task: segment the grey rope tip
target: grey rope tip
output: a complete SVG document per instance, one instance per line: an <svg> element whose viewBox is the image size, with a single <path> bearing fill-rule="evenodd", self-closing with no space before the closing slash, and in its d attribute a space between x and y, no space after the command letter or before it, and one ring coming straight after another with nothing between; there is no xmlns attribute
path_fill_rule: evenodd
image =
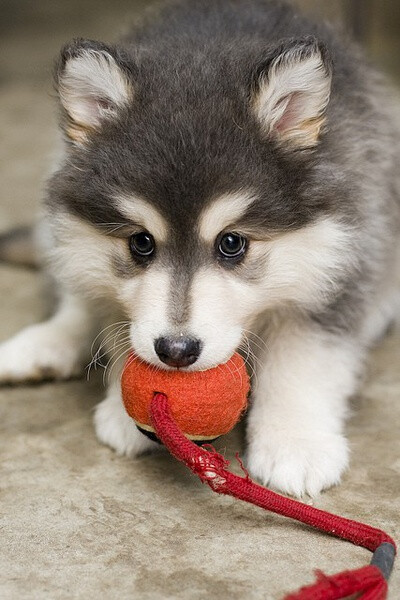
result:
<svg viewBox="0 0 400 600"><path fill-rule="evenodd" d="M385 579L388 580L393 569L396 552L395 548L392 543L387 542L383 542L374 552L370 564L376 566L382 573Z"/></svg>

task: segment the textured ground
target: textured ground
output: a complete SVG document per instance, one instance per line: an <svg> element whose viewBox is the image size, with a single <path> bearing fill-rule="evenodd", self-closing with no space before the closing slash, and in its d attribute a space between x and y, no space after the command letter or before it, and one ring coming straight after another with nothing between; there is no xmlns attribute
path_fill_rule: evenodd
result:
<svg viewBox="0 0 400 600"><path fill-rule="evenodd" d="M118 456L96 442L91 421L93 407L103 393L101 378L94 376L90 382L83 381L0 389L0 597L8 600L75 599L87 598L159 600L168 599L201 600L212 597L227 600L243 598L265 600L282 598L283 593L312 580L312 571L316 566L330 573L367 564L371 553L229 499L215 496L164 453L132 461ZM62 41L76 34L104 36L108 18L114 31L118 20L106 2L102 4L102 20L97 10L83 18L77 1L68 3L68 15L63 13L58 2L20 3L24 8L13 30L12 20L0 37L5 51L0 53L0 131L0 230L33 218L53 141L53 107L46 68ZM317 506L381 527L400 540L400 333L394 332L372 354L368 378L354 404L354 416L347 427L352 447L352 465L341 486L322 495ZM0 340L42 316L44 303L40 296L40 279L36 273L1 265L0 272ZM231 457L242 446L240 429L217 445ZM400 595L400 568L392 576L390 599ZM118 2L119 21L129 2ZM28 38L31 27L36 26L35 37ZM46 25L53 9L52 27ZM98 5L87 1L88 9Z"/></svg>

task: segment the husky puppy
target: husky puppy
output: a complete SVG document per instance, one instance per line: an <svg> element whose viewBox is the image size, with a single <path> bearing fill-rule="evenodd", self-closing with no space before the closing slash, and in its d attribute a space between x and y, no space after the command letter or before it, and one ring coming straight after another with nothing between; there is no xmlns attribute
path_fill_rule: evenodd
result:
<svg viewBox="0 0 400 600"><path fill-rule="evenodd" d="M203 370L225 362L247 339L253 355L254 382L247 431L247 465L251 474L262 482L291 495L315 494L338 482L349 461L349 448L343 431L348 399L355 391L368 348L384 332L399 306L400 154L400 125L386 84L365 63L357 50L326 27L313 24L286 5L264 0L189 0L167 4L116 46L79 38L62 49L55 73L65 142L64 157L48 184L41 227L47 268L56 282L60 303L52 319L24 330L0 346L0 381L10 383L49 377L68 378L84 365L101 316L117 327L105 328L105 344L125 355L131 347L139 357L162 369ZM122 356L114 370L106 397L96 408L95 423L98 438L121 454L136 456L154 445L138 431L122 407L119 384Z"/></svg>

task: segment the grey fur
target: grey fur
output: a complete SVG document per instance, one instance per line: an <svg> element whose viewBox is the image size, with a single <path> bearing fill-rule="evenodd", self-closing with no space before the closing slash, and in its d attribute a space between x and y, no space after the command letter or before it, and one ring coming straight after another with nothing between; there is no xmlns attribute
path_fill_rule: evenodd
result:
<svg viewBox="0 0 400 600"><path fill-rule="evenodd" d="M109 222L126 222L111 199L115 193L143 197L155 205L169 223L172 233L169 247L159 254L175 269L177 286L172 304L179 321L186 312L185 302L190 286L190 273L205 260L203 249L197 252L197 221L201 210L221 194L251 189L256 198L239 225L255 232L258 239L266 239L274 233L300 228L324 215L334 215L345 224L353 226L358 239L353 268L344 273L338 283L336 296L319 312L310 316L323 327L357 331L391 260L394 239L399 233L399 126L387 101L387 85L366 63L359 51L348 41L337 37L329 28L308 22L287 5L259 0L194 0L167 4L156 19L152 18L115 47L85 40L77 40L63 49L56 70L56 85L61 80L66 61L88 48L106 51L113 57L131 83L134 93L131 104L91 136L84 148L72 147L60 169L49 181L47 203L49 212L67 210L98 227ZM326 111L326 127L319 144L313 151L287 152L272 140L265 137L251 109L251 101L273 60L284 52L311 53L321 51L326 70L332 77L331 99ZM256 277L257 267L244 264L236 267L237 277ZM137 270L119 266L118 270L124 278ZM210 250L208 260L215 258Z"/></svg>

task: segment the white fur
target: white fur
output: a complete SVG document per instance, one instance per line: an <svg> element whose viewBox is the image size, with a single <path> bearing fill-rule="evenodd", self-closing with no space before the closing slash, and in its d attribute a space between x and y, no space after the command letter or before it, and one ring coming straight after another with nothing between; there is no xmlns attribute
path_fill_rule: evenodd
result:
<svg viewBox="0 0 400 600"><path fill-rule="evenodd" d="M192 298L189 318L183 329L171 323L168 316L168 306L170 301L171 281L168 272L150 270L143 275L131 311L132 319L131 334L132 346L139 355L149 362L159 367L166 368L156 355L154 348L154 342L158 337L172 335L184 335L200 339L203 347L200 357L188 370L203 370L227 361L241 341L243 318L251 311L252 305L251 289L229 280L225 280L215 271L205 268L196 273L190 291ZM230 297L235 297L236 301L233 307Z"/></svg>
<svg viewBox="0 0 400 600"><path fill-rule="evenodd" d="M59 92L61 101L64 107L74 121L81 126L89 128L97 128L100 124L102 119L115 116L116 109L124 105L132 98L133 90L127 78L109 53L92 49L82 49L79 55L67 60L59 84ZM105 99L110 103L105 106L101 103Z"/></svg>
<svg viewBox="0 0 400 600"><path fill-rule="evenodd" d="M168 226L165 219L154 206L145 200L136 196L134 197L130 197L119 195L113 199L116 203L118 210L132 222L152 234L156 241L165 241L168 234Z"/></svg>
<svg viewBox="0 0 400 600"><path fill-rule="evenodd" d="M200 270L194 277L190 293L193 299L188 320L182 328L171 322L168 311L172 284L170 274L164 270L150 269L135 281L128 282L120 288L124 290L122 301L127 308L130 303L131 333L132 349L145 360L161 368L169 368L159 360L154 348L154 342L158 337L183 335L201 339L203 346L203 350L197 362L186 370L203 370L227 361L240 343L242 335L241 325L244 315L251 310L251 289L244 288L240 290L241 299L236 292L236 311L231 306L229 290L235 295L235 282L223 279L211 269Z"/></svg>
<svg viewBox="0 0 400 600"><path fill-rule="evenodd" d="M233 353L240 343L243 335L243 328L247 323L249 316L253 314L256 299L251 286L244 284L233 277L225 277L217 269L203 268L195 275L192 285L192 299L189 326L192 334L203 341L203 349L199 359L192 367L193 370L209 368L221 363L225 363Z"/></svg>
<svg viewBox="0 0 400 600"><path fill-rule="evenodd" d="M92 227L80 219L70 214L60 212L52 221L50 234L53 239L53 248L48 251L49 266L57 280L63 281L66 287L73 290L78 295L86 295L92 297L104 297L111 300L115 298L120 281L112 271L110 258L115 252L127 256L129 253L127 240L101 234ZM105 234L110 228L114 228L115 224L105 224Z"/></svg>
<svg viewBox="0 0 400 600"><path fill-rule="evenodd" d="M171 283L169 273L164 270L150 269L140 277L140 281L134 290L134 281L126 283L122 288L123 295L122 299L129 312L129 316L132 321L131 330L131 339L132 347L136 353L152 364L165 368L164 364L159 360L154 348L154 341L158 338L173 333L168 318L168 307Z"/></svg>
<svg viewBox="0 0 400 600"><path fill-rule="evenodd" d="M235 230L235 226L239 220L245 213L248 208L255 199L249 192L242 191L235 194L228 194L221 196L205 207L200 217L198 229L201 238L210 243L214 241L220 232L229 228Z"/></svg>
<svg viewBox="0 0 400 600"><path fill-rule="evenodd" d="M266 261L265 278L263 284L263 291L270 307L287 303L293 303L299 306L317 309L330 301L332 295L337 289L338 282L349 269L357 266L355 262L357 254L352 251L357 244L357 233L353 228L347 227L333 218L322 218L299 230L282 234L267 242L254 242L255 250L259 252L260 260L265 254Z"/></svg>
<svg viewBox="0 0 400 600"><path fill-rule="evenodd" d="M348 445L343 433L343 423L347 413L347 398L354 392L364 352L354 341L338 336L323 334L307 325L289 318L279 322L268 335L268 353L262 359L262 367L258 372L253 391L253 401L248 423L248 438L247 465L251 474L259 479L264 484L297 496L307 493L313 496L325 488L337 483L348 464Z"/></svg>

